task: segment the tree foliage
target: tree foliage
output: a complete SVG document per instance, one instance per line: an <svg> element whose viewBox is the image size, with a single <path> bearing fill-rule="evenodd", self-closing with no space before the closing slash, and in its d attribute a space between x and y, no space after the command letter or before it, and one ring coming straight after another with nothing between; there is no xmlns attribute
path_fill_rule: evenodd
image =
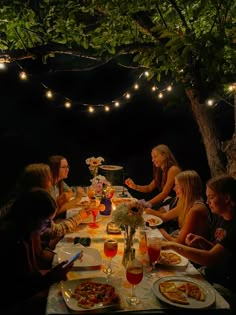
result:
<svg viewBox="0 0 236 315"><path fill-rule="evenodd" d="M225 171L226 164L224 158L225 152L223 152L215 129L202 104L209 94L222 93L224 84L232 83L235 77L236 69L236 3L232 0L128 0L31 0L27 1L15 0L4 0L0 10L0 59L10 62L26 58L42 58L46 63L48 57L52 57L56 54L72 54L98 62L114 59L127 55L132 56L132 64L148 69L150 77L160 81L163 75L171 77L175 82L181 82L184 86L205 144L209 165L213 175Z"/></svg>

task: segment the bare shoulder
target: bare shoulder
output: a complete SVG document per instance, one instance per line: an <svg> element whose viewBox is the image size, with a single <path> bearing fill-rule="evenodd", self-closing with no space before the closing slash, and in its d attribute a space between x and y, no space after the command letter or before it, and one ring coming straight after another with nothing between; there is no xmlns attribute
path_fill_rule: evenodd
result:
<svg viewBox="0 0 236 315"><path fill-rule="evenodd" d="M195 203L192 207L192 213L198 215L208 216L208 209L205 203L203 202L199 202Z"/></svg>
<svg viewBox="0 0 236 315"><path fill-rule="evenodd" d="M174 176L181 172L182 171L180 167L176 165L173 165L169 168L168 173L169 174L174 175Z"/></svg>

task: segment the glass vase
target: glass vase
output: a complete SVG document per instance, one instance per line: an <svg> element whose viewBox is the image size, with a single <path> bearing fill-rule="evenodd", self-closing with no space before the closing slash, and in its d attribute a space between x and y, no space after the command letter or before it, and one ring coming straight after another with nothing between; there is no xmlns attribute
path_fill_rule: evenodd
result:
<svg viewBox="0 0 236 315"><path fill-rule="evenodd" d="M135 257L135 249L133 248L134 242L135 230L136 232L135 228L127 225L125 225L123 226L124 232L124 248L122 262L123 266L126 268L128 261L133 260Z"/></svg>

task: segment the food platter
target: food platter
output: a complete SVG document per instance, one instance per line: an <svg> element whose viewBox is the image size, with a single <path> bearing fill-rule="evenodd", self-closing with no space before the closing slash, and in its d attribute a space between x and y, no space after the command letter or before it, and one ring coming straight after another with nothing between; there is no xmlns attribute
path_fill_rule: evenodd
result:
<svg viewBox="0 0 236 315"><path fill-rule="evenodd" d="M149 227L155 227L161 225L163 222L164 221L160 218L156 216L148 214L144 214L143 217L146 223L148 223Z"/></svg>
<svg viewBox="0 0 236 315"><path fill-rule="evenodd" d="M159 299L163 302L176 307L185 308L189 308L200 309L207 308L214 304L215 300L215 293L213 288L207 283L203 281L195 279L190 277L184 276L171 276L167 277L163 277L155 281L152 288L154 293L158 299ZM189 304L182 304L173 302L168 299L161 293L160 288L160 284L164 282L173 282L177 284L188 282L194 284L198 285L204 293L205 297L204 301L199 301L193 298L189 297L187 297Z"/></svg>
<svg viewBox="0 0 236 315"><path fill-rule="evenodd" d="M117 197L113 197L112 200L113 205L117 206L118 205L122 203L128 203L134 201L138 200L137 199L130 197L121 198Z"/></svg>
<svg viewBox="0 0 236 315"><path fill-rule="evenodd" d="M157 263L163 265L170 267L185 267L188 265L189 261L188 259L172 250L161 250L161 254ZM175 259L176 258L178 259Z"/></svg>
<svg viewBox="0 0 236 315"><path fill-rule="evenodd" d="M85 306L86 308L82 307L78 305L78 301L73 297L73 293L76 287L81 284L88 282L93 282L100 283L106 285L107 285L107 283L106 278L102 277L98 277L94 278L88 278L72 280L65 281L61 282L61 289L62 295L67 306L70 309L77 312L81 312L96 311L101 310L105 308L119 308L120 306L119 300L113 303L106 305L104 305L101 303L96 304L90 307L88 306L88 302Z"/></svg>

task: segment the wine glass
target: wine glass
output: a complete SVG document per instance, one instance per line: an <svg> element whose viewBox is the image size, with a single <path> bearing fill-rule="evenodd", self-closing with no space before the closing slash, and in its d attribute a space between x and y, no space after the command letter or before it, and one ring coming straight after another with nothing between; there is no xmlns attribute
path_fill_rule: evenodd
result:
<svg viewBox="0 0 236 315"><path fill-rule="evenodd" d="M147 247L149 259L151 263L152 269L151 269L152 271L156 269L156 264L160 255L161 251L161 240L159 237L153 236L149 236L147 239Z"/></svg>
<svg viewBox="0 0 236 315"><path fill-rule="evenodd" d="M140 299L136 296L135 292L135 288L137 284L138 284L142 281L143 277L143 265L140 260L134 259L129 261L128 262L126 268L126 277L128 281L132 286L131 296L128 296L126 300L127 300L128 303L135 306L141 302Z"/></svg>
<svg viewBox="0 0 236 315"><path fill-rule="evenodd" d="M92 214L93 218L93 222L89 223L89 227L94 228L98 228L99 226L100 225L96 222L96 218L97 216L99 211L99 207L100 201L94 197L91 198L90 210Z"/></svg>
<svg viewBox="0 0 236 315"><path fill-rule="evenodd" d="M111 263L112 258L117 254L118 248L118 244L117 240L113 239L106 239L104 242L104 253L107 258L108 258L108 262L107 266L103 271L107 274L108 280L109 278L113 272L112 270Z"/></svg>

